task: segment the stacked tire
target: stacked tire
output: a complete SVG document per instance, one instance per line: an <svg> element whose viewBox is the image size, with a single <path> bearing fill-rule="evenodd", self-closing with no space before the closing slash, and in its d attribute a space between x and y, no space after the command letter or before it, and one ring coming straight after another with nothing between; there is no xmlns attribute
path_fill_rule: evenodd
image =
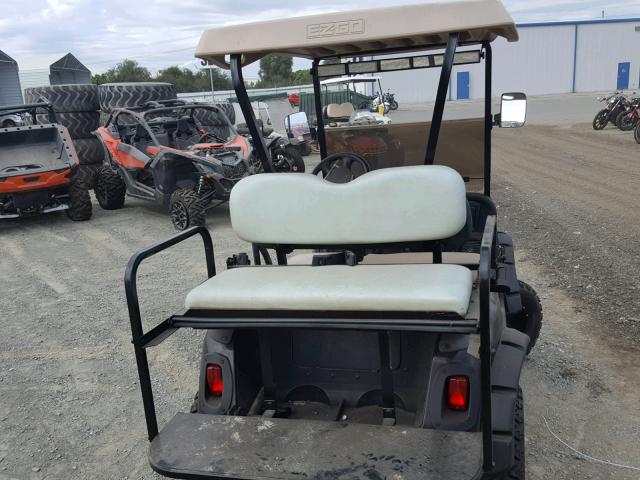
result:
<svg viewBox="0 0 640 480"><path fill-rule="evenodd" d="M92 134L99 126L100 116L99 108L98 89L96 85L86 84L73 84L36 87L25 89L25 99L27 103L33 103L44 100L48 101L54 108L58 122L67 128L72 139L79 159L80 167L77 174L77 182L80 187L88 189L92 187L95 171L103 164L104 152L101 142ZM40 114L37 119L43 123L48 122L47 114Z"/></svg>
<svg viewBox="0 0 640 480"><path fill-rule="evenodd" d="M128 83L110 83L99 85L98 89L100 110L105 114L109 115L114 109L136 107L154 101L173 100L177 98L177 93L175 85L169 83L155 82L132 82Z"/></svg>

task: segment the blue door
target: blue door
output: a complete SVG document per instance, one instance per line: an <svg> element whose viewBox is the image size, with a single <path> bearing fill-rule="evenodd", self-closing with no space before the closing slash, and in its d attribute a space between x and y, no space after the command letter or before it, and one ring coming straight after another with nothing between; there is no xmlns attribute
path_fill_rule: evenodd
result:
<svg viewBox="0 0 640 480"><path fill-rule="evenodd" d="M469 72L457 72L457 100L464 100L469 99L470 95L470 76Z"/></svg>
<svg viewBox="0 0 640 480"><path fill-rule="evenodd" d="M617 88L619 90L625 90L629 88L629 87L630 62L620 63L618 65Z"/></svg>

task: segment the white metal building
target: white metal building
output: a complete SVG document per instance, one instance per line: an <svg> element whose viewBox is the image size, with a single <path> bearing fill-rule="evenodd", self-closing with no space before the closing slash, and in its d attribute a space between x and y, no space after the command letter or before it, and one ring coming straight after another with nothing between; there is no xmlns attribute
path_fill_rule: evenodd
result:
<svg viewBox="0 0 640 480"><path fill-rule="evenodd" d="M493 96L509 91L522 91L530 95L621 90L640 88L640 18L627 19L518 24L520 39L517 43L509 43L500 38L493 43ZM439 76L439 69L383 73L383 88L394 92L400 102L408 103L434 100ZM452 74L450 99L484 98L484 65L455 66Z"/></svg>

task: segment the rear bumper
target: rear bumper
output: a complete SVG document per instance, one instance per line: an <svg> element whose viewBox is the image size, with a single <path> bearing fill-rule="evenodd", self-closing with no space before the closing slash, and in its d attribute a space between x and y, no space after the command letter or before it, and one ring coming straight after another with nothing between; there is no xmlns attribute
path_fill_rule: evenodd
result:
<svg viewBox="0 0 640 480"><path fill-rule="evenodd" d="M482 456L482 433L451 432L398 426L394 427L370 425L255 417L241 417L178 413L150 443L149 462L156 472L171 478L205 479L246 479L257 480L290 479L364 479L368 480L385 479L469 479L478 477Z"/></svg>

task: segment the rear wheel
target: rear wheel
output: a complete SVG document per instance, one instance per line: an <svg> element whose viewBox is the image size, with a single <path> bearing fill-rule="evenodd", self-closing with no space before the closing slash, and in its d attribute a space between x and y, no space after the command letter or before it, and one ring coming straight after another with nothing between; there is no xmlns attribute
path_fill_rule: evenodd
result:
<svg viewBox="0 0 640 480"><path fill-rule="evenodd" d="M513 480L525 480L525 436L524 413L524 403L522 391L519 387L516 402L513 423L514 449L514 455L512 467L504 477L504 479Z"/></svg>
<svg viewBox="0 0 640 480"><path fill-rule="evenodd" d="M193 226L199 226L204 225L206 218L206 211L201 198L194 190L178 189L171 195L170 204L170 216L174 228L181 231Z"/></svg>
<svg viewBox="0 0 640 480"><path fill-rule="evenodd" d="M593 129L596 130L601 130L605 128L608 123L609 119L609 111L605 109L606 110L601 110L595 117L593 121Z"/></svg>
<svg viewBox="0 0 640 480"><path fill-rule="evenodd" d="M634 137L637 143L640 144L640 121L636 126L634 133Z"/></svg>
<svg viewBox="0 0 640 480"><path fill-rule="evenodd" d="M532 350L536 343L541 330L543 315L541 303L537 294L533 288L524 282L519 281L519 285L522 305L522 311L517 318L508 322L508 326L528 335L530 340L527 349L527 354Z"/></svg>
<svg viewBox="0 0 640 480"><path fill-rule="evenodd" d="M301 154L296 147L289 146L285 148L285 154L286 160L289 166L289 171L295 173L305 173L305 164L303 158Z"/></svg>
<svg viewBox="0 0 640 480"><path fill-rule="evenodd" d="M95 178L94 191L99 204L104 209L109 210L113 210L122 208L125 202L126 186L119 174L107 166L102 166L97 172Z"/></svg>
<svg viewBox="0 0 640 480"><path fill-rule="evenodd" d="M616 123L619 129L623 131L630 131L634 129L636 122L635 118L632 113L625 112L621 112L616 119Z"/></svg>
<svg viewBox="0 0 640 480"><path fill-rule="evenodd" d="M16 123L12 120L6 120L2 123L2 127L5 128L11 128L16 126Z"/></svg>
<svg viewBox="0 0 640 480"><path fill-rule="evenodd" d="M397 110L399 106L397 101L393 100L394 101L390 102L390 109L395 111L396 110Z"/></svg>
<svg viewBox="0 0 640 480"><path fill-rule="evenodd" d="M69 207L66 211L68 217L74 221L85 221L90 219L92 215L92 205L90 195L88 190L81 188L76 185L71 185L69 188Z"/></svg>

